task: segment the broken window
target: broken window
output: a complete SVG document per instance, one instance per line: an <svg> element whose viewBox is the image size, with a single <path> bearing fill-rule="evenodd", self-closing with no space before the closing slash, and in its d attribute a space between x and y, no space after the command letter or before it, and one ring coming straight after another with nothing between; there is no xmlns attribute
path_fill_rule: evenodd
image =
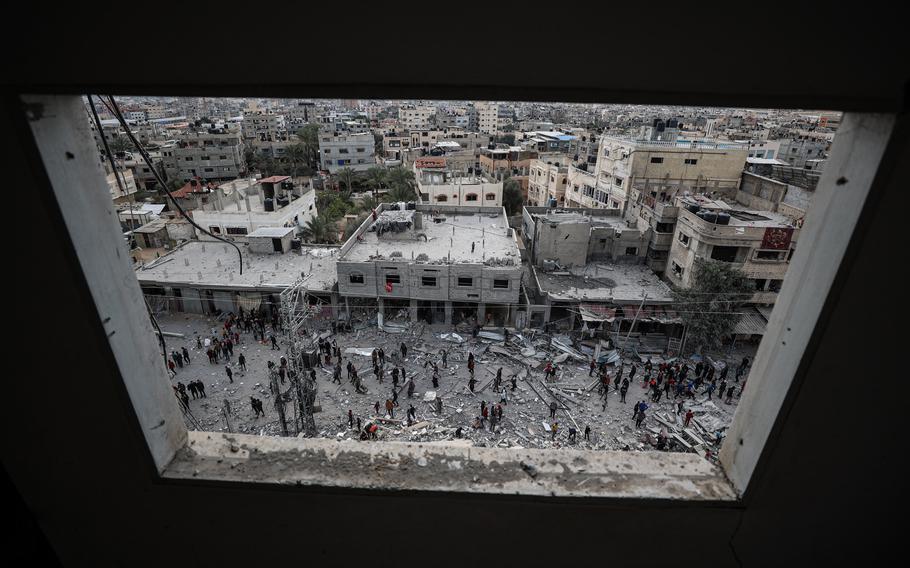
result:
<svg viewBox="0 0 910 568"><path fill-rule="evenodd" d="M218 226L209 226L209 231L212 233L216 234L220 234L221 232L221 228Z"/></svg>
<svg viewBox="0 0 910 568"><path fill-rule="evenodd" d="M457 284L460 287L472 287L473 285L473 278L471 277L458 277Z"/></svg>
<svg viewBox="0 0 910 568"><path fill-rule="evenodd" d="M781 261L784 259L784 255L787 254L786 251L768 250L756 250L754 257L755 260L770 260Z"/></svg>
<svg viewBox="0 0 910 568"><path fill-rule="evenodd" d="M773 292L779 292L781 288L782 283L782 279L772 279L769 284L768 291Z"/></svg>
<svg viewBox="0 0 910 568"><path fill-rule="evenodd" d="M628 256L633 256L637 255L637 247L627 247L625 253Z"/></svg>
<svg viewBox="0 0 910 568"><path fill-rule="evenodd" d="M726 262L736 262L737 256L739 251L739 247L731 246L720 246L716 245L712 247L711 255L711 259Z"/></svg>
<svg viewBox="0 0 910 568"><path fill-rule="evenodd" d="M355 273L349 274L349 283L354 284L364 284L365 280L363 274Z"/></svg>
<svg viewBox="0 0 910 568"><path fill-rule="evenodd" d="M677 277L681 277L682 275L684 270L682 266L680 266L675 260L671 262L672 270L673 274Z"/></svg>
<svg viewBox="0 0 910 568"><path fill-rule="evenodd" d="M493 279L493 289L509 289L509 279Z"/></svg>
<svg viewBox="0 0 910 568"><path fill-rule="evenodd" d="M678 236L678 241L681 243L686 247L688 247L690 242L690 237L682 232L680 232Z"/></svg>

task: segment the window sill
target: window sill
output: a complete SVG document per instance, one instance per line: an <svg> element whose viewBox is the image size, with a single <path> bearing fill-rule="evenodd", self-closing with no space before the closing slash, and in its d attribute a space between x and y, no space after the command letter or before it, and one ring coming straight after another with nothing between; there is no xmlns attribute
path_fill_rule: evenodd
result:
<svg viewBox="0 0 910 568"><path fill-rule="evenodd" d="M177 452L162 474L165 479L184 479L229 482L377 490L420 491L583 498L623 498L734 503L738 496L720 468L693 454L641 452L480 448L459 445L455 442L429 443L337 441L325 439L282 438L190 431L186 446Z"/></svg>

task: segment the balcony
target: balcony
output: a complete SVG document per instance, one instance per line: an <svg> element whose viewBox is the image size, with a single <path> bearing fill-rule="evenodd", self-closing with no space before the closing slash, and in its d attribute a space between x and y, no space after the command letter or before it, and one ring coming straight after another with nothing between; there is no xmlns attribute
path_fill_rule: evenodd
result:
<svg viewBox="0 0 910 568"><path fill-rule="evenodd" d="M653 248L664 250L664 249L669 250L673 243L674 233L661 233L653 232L650 241Z"/></svg>

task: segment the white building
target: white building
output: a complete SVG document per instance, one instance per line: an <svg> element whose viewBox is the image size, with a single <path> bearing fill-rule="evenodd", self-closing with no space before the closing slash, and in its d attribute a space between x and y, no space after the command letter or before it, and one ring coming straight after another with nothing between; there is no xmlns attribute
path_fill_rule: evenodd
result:
<svg viewBox="0 0 910 568"><path fill-rule="evenodd" d="M421 201L426 204L455 205L502 206L502 199L503 183L494 181L481 175L463 175L459 172L452 171L447 168L445 157L425 157L415 159L414 169Z"/></svg>
<svg viewBox="0 0 910 568"><path fill-rule="evenodd" d="M256 230L263 228L304 227L317 213L315 201L315 192L309 184L305 187L293 186L289 176L273 176L259 180L242 179L218 186L206 203L192 212L194 221L214 234L242 238ZM201 239L211 238L201 232L197 237Z"/></svg>
<svg viewBox="0 0 910 568"><path fill-rule="evenodd" d="M428 106L413 106L409 107L403 107L399 108L399 122L402 128L407 130L418 129L428 129L431 125L431 121L434 117L436 113L436 107Z"/></svg>
<svg viewBox="0 0 910 568"><path fill-rule="evenodd" d="M334 173L346 167L358 171L365 171L376 164L375 155L375 140L372 132L352 133L341 133L320 131L319 136L319 150L322 169Z"/></svg>
<svg viewBox="0 0 910 568"><path fill-rule="evenodd" d="M475 105L477 116L477 125L479 132L493 136L496 136L499 132L500 125L499 122L499 105L495 104L477 102Z"/></svg>

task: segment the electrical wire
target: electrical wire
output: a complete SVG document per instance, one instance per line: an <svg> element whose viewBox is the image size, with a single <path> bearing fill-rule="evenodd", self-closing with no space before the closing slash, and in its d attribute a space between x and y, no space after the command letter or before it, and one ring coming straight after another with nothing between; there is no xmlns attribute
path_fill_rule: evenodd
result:
<svg viewBox="0 0 910 568"><path fill-rule="evenodd" d="M239 247L233 242L213 234L196 223L180 205L168 190L165 182L158 171L154 166L150 157L145 149L133 134L126 120L122 114L113 96L108 94L110 105L106 105L116 117L125 131L127 135L140 154L173 205L191 225L203 233L208 235L217 240L221 241L234 247L236 250L240 259L240 264L239 273L243 275L243 256ZM100 95L96 95L103 103L104 99Z"/></svg>

